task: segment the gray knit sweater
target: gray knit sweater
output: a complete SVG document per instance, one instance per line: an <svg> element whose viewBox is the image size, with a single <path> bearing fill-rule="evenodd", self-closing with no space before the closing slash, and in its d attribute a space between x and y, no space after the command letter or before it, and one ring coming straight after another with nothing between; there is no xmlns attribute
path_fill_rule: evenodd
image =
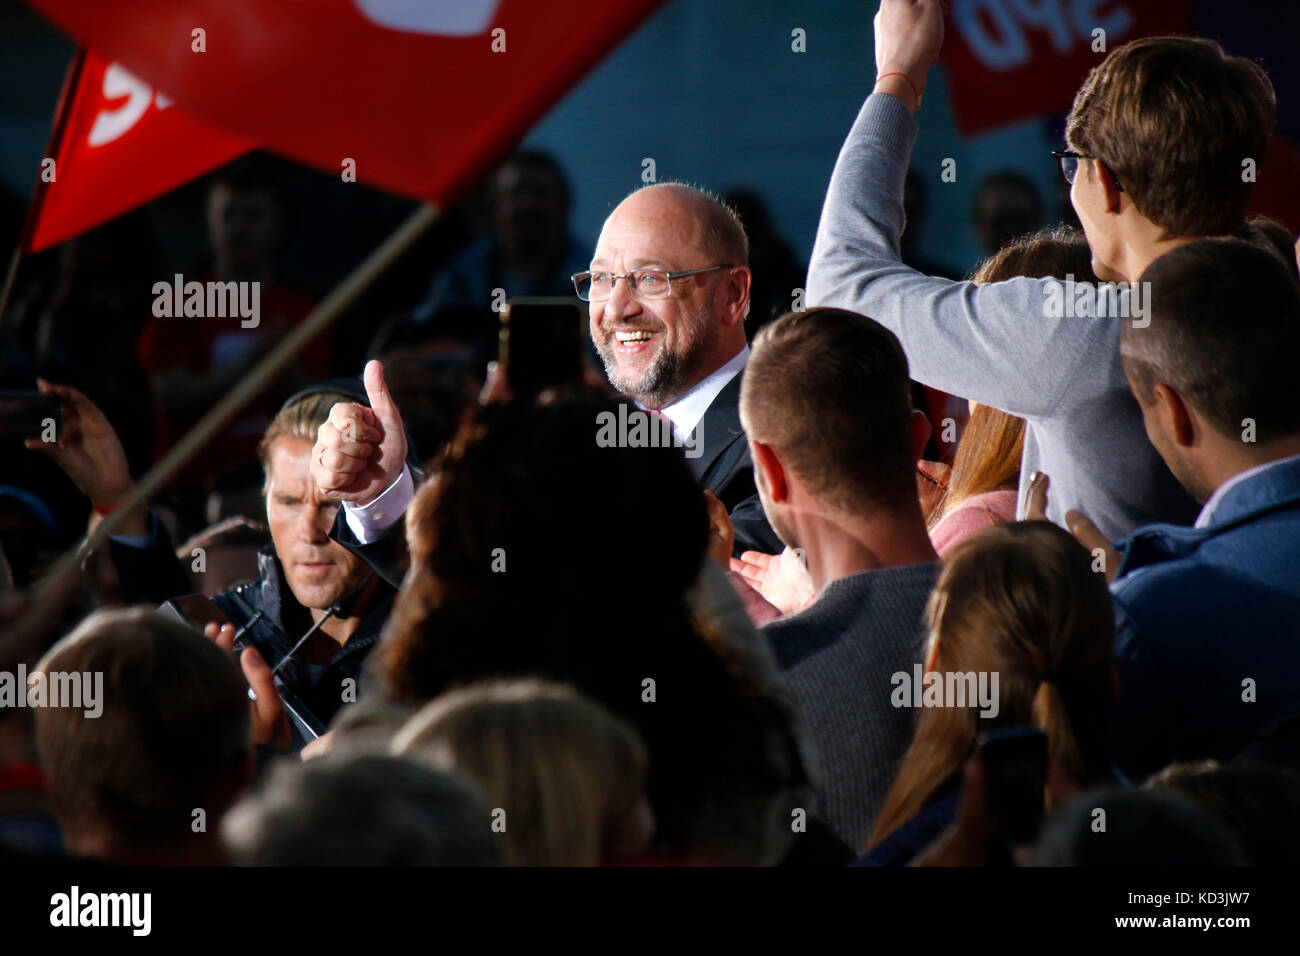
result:
<svg viewBox="0 0 1300 956"><path fill-rule="evenodd" d="M918 126L907 108L890 94L874 93L866 101L840 153L827 194L809 268L806 299L811 306L836 306L868 315L897 334L905 350L914 380L1027 419L1018 511L1023 518L1029 477L1038 469L1051 475L1048 517L1059 524L1068 509L1081 510L1113 542L1144 524L1158 521L1191 525L1199 509L1170 473L1146 437L1139 407L1129 391L1119 359L1120 317L1095 318L1104 308L1097 293L1087 308L1052 309L1062 287L1051 280L1020 278L982 286L925 276L900 262L899 239L904 227L902 199L904 177Z"/></svg>
<svg viewBox="0 0 1300 956"><path fill-rule="evenodd" d="M891 705L892 675L899 671L911 674L914 663L921 661L924 608L937 576L939 565L932 563L867 571L828 584L813 605L801 612L769 623L761 629L770 642L810 733L824 782L823 819L853 850L863 849L890 787L899 762L911 739L915 721L913 711Z"/></svg>

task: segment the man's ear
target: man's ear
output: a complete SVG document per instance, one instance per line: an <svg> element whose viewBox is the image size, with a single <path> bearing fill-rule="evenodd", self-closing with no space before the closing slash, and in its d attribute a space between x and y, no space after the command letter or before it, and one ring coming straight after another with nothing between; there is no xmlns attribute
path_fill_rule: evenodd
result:
<svg viewBox="0 0 1300 956"><path fill-rule="evenodd" d="M788 500L789 494L787 474L775 450L769 445L751 440L750 447L756 473L756 480L762 480L768 499L774 503L782 503Z"/></svg>
<svg viewBox="0 0 1300 956"><path fill-rule="evenodd" d="M1116 181L1110 170L1101 159L1097 159L1091 160L1093 172L1101 189L1105 204L1105 211L1109 213L1119 213L1121 204L1121 190L1117 188Z"/></svg>
<svg viewBox="0 0 1300 956"><path fill-rule="evenodd" d="M1167 436L1179 447L1190 447L1195 443L1197 428L1193 419L1194 413L1179 393L1163 383L1156 383L1153 388L1153 396L1156 407L1156 413Z"/></svg>
<svg viewBox="0 0 1300 956"><path fill-rule="evenodd" d="M914 452L913 459L918 461L922 458L932 430L928 419L923 412L914 409L911 414L911 423L912 439Z"/></svg>
<svg viewBox="0 0 1300 956"><path fill-rule="evenodd" d="M726 276L719 286L718 293L722 298L723 307L720 312L722 324L729 327L743 323L749 310L752 279L752 272L746 267L734 267L726 271Z"/></svg>

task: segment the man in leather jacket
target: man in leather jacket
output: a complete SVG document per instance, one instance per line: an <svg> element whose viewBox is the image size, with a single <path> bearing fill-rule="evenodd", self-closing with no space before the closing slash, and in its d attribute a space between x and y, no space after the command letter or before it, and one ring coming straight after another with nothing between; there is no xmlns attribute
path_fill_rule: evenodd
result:
<svg viewBox="0 0 1300 956"><path fill-rule="evenodd" d="M362 559L329 537L338 505L319 496L310 475L310 461L317 430L337 401L367 402L364 388L354 379L339 379L308 388L289 398L268 428L258 449L266 475L264 490L272 543L258 554L258 577L209 599L196 594L163 523L142 507L124 521L119 533L110 537L110 550L124 604L153 603L196 626L208 626L208 637L215 637L221 624L233 624L243 643L256 647L276 673L277 685L290 713L295 750L324 729L343 704L357 700L362 664L379 637L397 590ZM76 389L42 383L42 390L61 396L65 410L61 441L38 449L53 457L88 497L100 515L131 492L131 479L116 435L104 415ZM405 555L399 535L391 535L395 562Z"/></svg>

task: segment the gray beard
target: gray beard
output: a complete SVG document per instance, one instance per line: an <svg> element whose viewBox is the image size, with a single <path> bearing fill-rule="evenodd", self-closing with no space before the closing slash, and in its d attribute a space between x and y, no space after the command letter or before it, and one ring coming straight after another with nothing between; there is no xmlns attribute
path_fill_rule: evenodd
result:
<svg viewBox="0 0 1300 956"><path fill-rule="evenodd" d="M647 407L658 408L675 400L686 391L690 379L697 369L700 357L707 345L705 333L709 321L707 311L703 309L691 322L678 350L672 351L664 347L637 378L627 378L619 373L612 335L596 346L609 381L619 393L635 399Z"/></svg>
<svg viewBox="0 0 1300 956"><path fill-rule="evenodd" d="M680 355L663 349L645 370L637 378L626 378L619 373L612 345L598 349L608 378L611 384L619 393L636 399L649 407L658 407L664 397L670 400L682 391L681 385L685 377L684 364Z"/></svg>

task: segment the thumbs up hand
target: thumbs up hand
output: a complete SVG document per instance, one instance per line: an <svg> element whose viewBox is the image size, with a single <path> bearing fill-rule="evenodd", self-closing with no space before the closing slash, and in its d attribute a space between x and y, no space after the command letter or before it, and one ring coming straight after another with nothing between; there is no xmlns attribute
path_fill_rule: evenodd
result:
<svg viewBox="0 0 1300 956"><path fill-rule="evenodd" d="M332 408L328 420L320 426L312 454L311 475L323 497L336 501L350 501L358 505L370 504L401 475L407 454L407 444L401 416L389 393L380 361L372 360L365 367L364 382L371 408L352 402L337 402Z"/></svg>

